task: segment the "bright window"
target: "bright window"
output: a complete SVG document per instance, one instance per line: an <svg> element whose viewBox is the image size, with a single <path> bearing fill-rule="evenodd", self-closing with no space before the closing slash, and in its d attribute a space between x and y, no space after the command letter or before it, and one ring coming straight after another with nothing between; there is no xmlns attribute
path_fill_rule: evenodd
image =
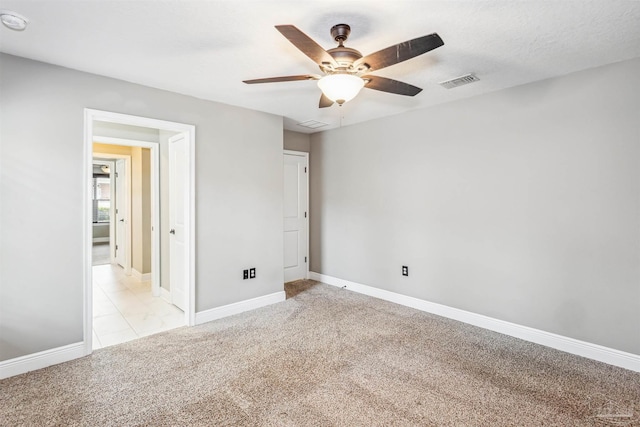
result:
<svg viewBox="0 0 640 427"><path fill-rule="evenodd" d="M110 212L111 202L110 197L111 193L110 188L110 179L107 177L93 177L93 223L108 223L110 220Z"/></svg>

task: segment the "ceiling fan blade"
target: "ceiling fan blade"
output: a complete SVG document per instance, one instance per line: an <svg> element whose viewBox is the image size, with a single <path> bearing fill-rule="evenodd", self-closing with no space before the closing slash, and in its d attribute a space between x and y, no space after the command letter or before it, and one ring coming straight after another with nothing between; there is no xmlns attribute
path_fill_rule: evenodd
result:
<svg viewBox="0 0 640 427"><path fill-rule="evenodd" d="M242 81L247 84L267 83L282 82L294 81L307 80L316 80L320 78L320 76L314 75L296 75L292 76L283 76L279 77L265 78L249 80Z"/></svg>
<svg viewBox="0 0 640 427"><path fill-rule="evenodd" d="M363 86L367 88L390 93L408 96L414 96L421 92L422 89L406 83L383 77L371 75L366 75L361 78L370 81Z"/></svg>
<svg viewBox="0 0 640 427"><path fill-rule="evenodd" d="M324 93L322 93L319 103L319 108L324 108L332 106L334 103L334 101L333 101L324 95Z"/></svg>
<svg viewBox="0 0 640 427"><path fill-rule="evenodd" d="M444 43L437 33L428 35L400 43L386 48L366 56L358 60L354 65L356 66L367 63L370 70L378 70L404 61L415 57L442 46Z"/></svg>
<svg viewBox="0 0 640 427"><path fill-rule="evenodd" d="M327 63L337 67L337 64L331 55L328 53L312 39L293 25L278 25L274 27L295 46L312 60L318 64Z"/></svg>

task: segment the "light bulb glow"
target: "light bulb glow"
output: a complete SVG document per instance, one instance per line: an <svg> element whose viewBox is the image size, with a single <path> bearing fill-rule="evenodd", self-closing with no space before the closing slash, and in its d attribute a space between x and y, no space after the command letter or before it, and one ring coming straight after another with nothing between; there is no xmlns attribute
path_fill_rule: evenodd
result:
<svg viewBox="0 0 640 427"><path fill-rule="evenodd" d="M340 105L355 98L364 85L363 79L355 75L349 74L333 74L322 77L318 82L318 85L326 97Z"/></svg>

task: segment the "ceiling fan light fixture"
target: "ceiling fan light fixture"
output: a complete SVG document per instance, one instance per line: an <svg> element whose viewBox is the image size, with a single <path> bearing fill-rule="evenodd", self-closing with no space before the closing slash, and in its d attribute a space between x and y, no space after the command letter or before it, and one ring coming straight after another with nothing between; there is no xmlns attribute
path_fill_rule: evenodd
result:
<svg viewBox="0 0 640 427"><path fill-rule="evenodd" d="M320 88L326 97L340 105L351 100L356 97L364 85L364 80L356 75L348 74L331 74L323 77L317 83Z"/></svg>

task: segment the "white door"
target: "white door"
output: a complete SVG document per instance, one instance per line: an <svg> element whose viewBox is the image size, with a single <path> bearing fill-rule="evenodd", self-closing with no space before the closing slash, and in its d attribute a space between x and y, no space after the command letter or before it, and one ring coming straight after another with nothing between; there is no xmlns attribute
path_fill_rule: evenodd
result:
<svg viewBox="0 0 640 427"><path fill-rule="evenodd" d="M186 235L188 231L186 227L187 207L188 178L186 166L187 156L187 141L184 133L169 138L169 222L170 226L169 237L170 241L169 246L169 265L170 290L172 303L184 311L187 306L186 293L187 281L187 254Z"/></svg>
<svg viewBox="0 0 640 427"><path fill-rule="evenodd" d="M127 215L127 203L126 178L125 160L117 160L115 164L115 233L114 249L116 263L122 267L126 267L126 247L128 242L126 240L126 225L128 220Z"/></svg>
<svg viewBox="0 0 640 427"><path fill-rule="evenodd" d="M307 278L308 269L307 264L308 216L307 212L308 200L308 190L307 179L308 159L305 155L284 154L284 282Z"/></svg>

